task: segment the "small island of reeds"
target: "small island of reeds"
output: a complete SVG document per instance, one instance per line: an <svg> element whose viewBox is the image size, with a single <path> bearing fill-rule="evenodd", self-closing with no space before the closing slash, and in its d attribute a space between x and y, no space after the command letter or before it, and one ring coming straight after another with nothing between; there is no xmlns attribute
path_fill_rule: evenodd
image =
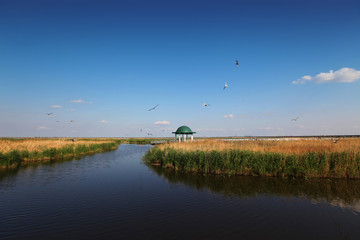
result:
<svg viewBox="0 0 360 240"><path fill-rule="evenodd" d="M335 143L329 139L300 139L274 140L270 139L262 140L243 140L239 141L209 140L203 140L192 142L176 142L159 145L149 150L143 159L145 163L166 168L172 168L176 170L183 171L197 172L205 174L245 175L290 177L313 178L360 178L360 138L345 138Z"/></svg>
<svg viewBox="0 0 360 240"><path fill-rule="evenodd" d="M66 158L77 157L88 154L92 154L105 151L116 149L121 142L119 139L95 138L88 139L84 138L74 140L69 138L26 138L22 139L10 138L2 138L0 141L0 168L5 168L15 166L32 162L45 161L56 159L62 159Z"/></svg>

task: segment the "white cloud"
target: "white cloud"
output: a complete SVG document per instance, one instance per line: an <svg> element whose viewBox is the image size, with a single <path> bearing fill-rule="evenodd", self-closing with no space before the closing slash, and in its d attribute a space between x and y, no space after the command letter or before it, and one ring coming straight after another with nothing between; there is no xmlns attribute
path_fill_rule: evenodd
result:
<svg viewBox="0 0 360 240"><path fill-rule="evenodd" d="M341 68L340 70L336 71L330 70L330 72L328 73L320 73L318 74L314 77L308 75L304 76L303 77L292 82L292 84L303 84L307 82L323 83L330 82L345 82L349 83L354 82L360 79L360 71L358 71L352 68Z"/></svg>
<svg viewBox="0 0 360 240"><path fill-rule="evenodd" d="M36 130L49 130L51 129L45 126L41 126L36 128L38 129Z"/></svg>
<svg viewBox="0 0 360 240"><path fill-rule="evenodd" d="M104 124L107 124L109 122L106 120L101 120L100 122Z"/></svg>
<svg viewBox="0 0 360 240"><path fill-rule="evenodd" d="M49 107L58 109L63 108L61 105L52 105Z"/></svg>
<svg viewBox="0 0 360 240"><path fill-rule="evenodd" d="M156 125L170 125L170 123L171 122L167 121L163 120L165 121L157 121L153 123Z"/></svg>
<svg viewBox="0 0 360 240"><path fill-rule="evenodd" d="M224 115L224 118L234 118L234 115L232 114L227 114L229 115Z"/></svg>
<svg viewBox="0 0 360 240"><path fill-rule="evenodd" d="M93 102L89 101L85 101L82 99L78 99L76 100L72 100L69 102L74 103L85 103L90 104Z"/></svg>
<svg viewBox="0 0 360 240"><path fill-rule="evenodd" d="M81 99L77 99L79 100L72 100L69 102L74 103L81 103L85 102Z"/></svg>

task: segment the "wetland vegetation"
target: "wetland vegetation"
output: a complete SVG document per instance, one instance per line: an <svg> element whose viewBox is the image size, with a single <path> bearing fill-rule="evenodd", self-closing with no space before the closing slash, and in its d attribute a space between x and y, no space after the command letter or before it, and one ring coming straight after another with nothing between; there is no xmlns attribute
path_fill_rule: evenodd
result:
<svg viewBox="0 0 360 240"><path fill-rule="evenodd" d="M75 138L77 139L69 138L0 138L0 168L5 168L19 165L20 164L58 159L72 158L82 156L88 154L92 154L116 149L118 145L123 143L132 144L142 144L140 145L150 144L155 141L160 140L155 138L129 138L125 139L113 138ZM166 141L170 139L160 139L161 140Z"/></svg>
<svg viewBox="0 0 360 240"><path fill-rule="evenodd" d="M91 154L116 149L121 142L121 140L115 139L100 138L94 139L76 139L76 141L70 138L35 138L13 139L5 138L0 140L0 167L7 167L16 166L20 164L39 161L43 161L57 159L61 159L81 156L87 154Z"/></svg>
<svg viewBox="0 0 360 240"><path fill-rule="evenodd" d="M233 141L229 142L221 140L208 140L193 142L163 144L152 149L144 156L144 161L149 164L156 165L166 168L172 168L179 171L198 172L205 174L243 175L264 176L296 177L305 178L360 178L360 138L350 138L348 139L342 139L336 143L327 139L310 140L304 139L300 140L286 141L282 140L278 141L269 140L255 141Z"/></svg>

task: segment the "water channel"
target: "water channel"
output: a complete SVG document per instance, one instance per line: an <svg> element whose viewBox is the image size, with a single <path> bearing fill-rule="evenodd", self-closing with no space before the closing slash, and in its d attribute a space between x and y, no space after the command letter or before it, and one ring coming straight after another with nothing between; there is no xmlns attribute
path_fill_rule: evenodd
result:
<svg viewBox="0 0 360 240"><path fill-rule="evenodd" d="M208 176L181 173L146 165L140 159L152 146L123 145L116 150L72 160L27 166L0 173L0 239L266 239L360 239L360 180L315 180L285 179L262 177Z"/></svg>

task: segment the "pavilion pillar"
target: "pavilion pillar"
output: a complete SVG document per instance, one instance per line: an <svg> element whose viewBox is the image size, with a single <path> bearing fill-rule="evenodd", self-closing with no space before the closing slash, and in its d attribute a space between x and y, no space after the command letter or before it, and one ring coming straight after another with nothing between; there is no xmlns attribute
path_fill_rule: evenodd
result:
<svg viewBox="0 0 360 240"><path fill-rule="evenodd" d="M193 141L193 135L191 133L191 141Z"/></svg>
<svg viewBox="0 0 360 240"><path fill-rule="evenodd" d="M187 138L186 140L187 134L184 134L184 142L186 142Z"/></svg>

